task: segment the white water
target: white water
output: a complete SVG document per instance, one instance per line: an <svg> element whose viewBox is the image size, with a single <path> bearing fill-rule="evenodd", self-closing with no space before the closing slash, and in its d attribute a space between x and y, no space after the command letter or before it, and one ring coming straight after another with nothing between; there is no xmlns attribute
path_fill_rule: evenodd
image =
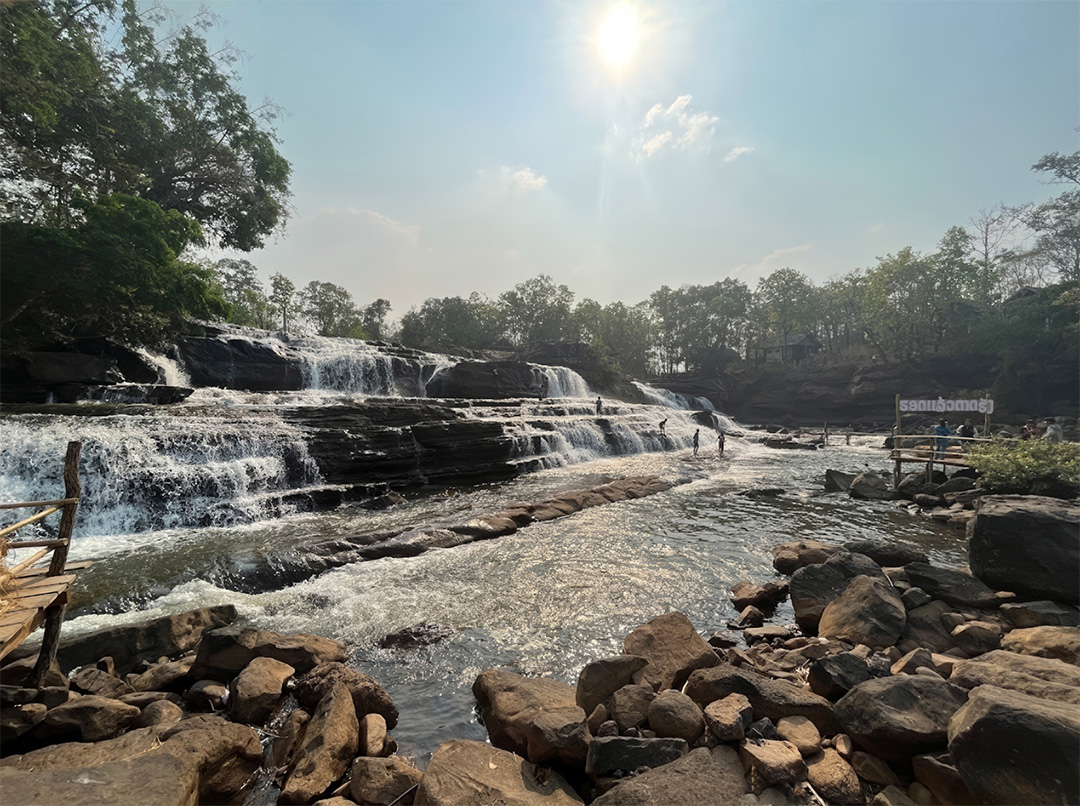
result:
<svg viewBox="0 0 1080 806"><path fill-rule="evenodd" d="M187 373L179 363L172 359L138 346L134 351L143 357L145 361L157 370L159 378L159 383L171 386L182 387L189 387L191 383Z"/></svg>
<svg viewBox="0 0 1080 806"><path fill-rule="evenodd" d="M676 409L687 410L695 408L699 409L714 410L710 403L705 407L700 404L701 398L691 399L685 396L660 387L654 387L641 381L633 381L633 385L637 387L652 404Z"/></svg>

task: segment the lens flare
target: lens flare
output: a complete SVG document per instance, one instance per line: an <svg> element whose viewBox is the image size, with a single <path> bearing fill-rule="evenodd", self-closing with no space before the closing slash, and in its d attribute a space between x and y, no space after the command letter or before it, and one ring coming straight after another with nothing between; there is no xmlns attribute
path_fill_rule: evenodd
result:
<svg viewBox="0 0 1080 806"><path fill-rule="evenodd" d="M640 26L639 21L633 9L626 5L617 5L609 11L600 29L597 42L600 55L612 68L621 69L627 66L637 50L640 39Z"/></svg>

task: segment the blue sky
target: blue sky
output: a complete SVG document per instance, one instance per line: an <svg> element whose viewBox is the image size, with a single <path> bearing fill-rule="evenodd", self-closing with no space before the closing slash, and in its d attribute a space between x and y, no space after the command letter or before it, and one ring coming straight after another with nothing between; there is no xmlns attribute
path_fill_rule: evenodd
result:
<svg viewBox="0 0 1080 806"><path fill-rule="evenodd" d="M268 95L290 113L279 125L283 153L293 164L294 215L283 238L248 257L266 275L280 271L301 286L314 279L339 283L362 304L384 296L398 317L428 297L484 292L492 297L541 272L597 301L639 302L660 286L711 283L732 275L750 285L774 269L789 265L820 282L908 245L930 251L950 225L963 225L982 208L1041 200L1056 194L1028 169L1044 153L1077 151L1080 120L1080 2L814 2L624 3L638 27L638 44L621 69L605 59L597 37L616 3L488 2L353 2L349 0L233 0L208 4L225 22L209 39L229 39L247 53L240 88L254 104ZM173 5L182 16L196 4Z"/></svg>

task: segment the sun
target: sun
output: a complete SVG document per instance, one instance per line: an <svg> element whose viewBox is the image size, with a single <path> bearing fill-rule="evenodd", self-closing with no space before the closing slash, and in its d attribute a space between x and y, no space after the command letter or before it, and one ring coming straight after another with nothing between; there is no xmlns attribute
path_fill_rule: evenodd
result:
<svg viewBox="0 0 1080 806"><path fill-rule="evenodd" d="M633 9L627 5L623 4L612 7L605 18L599 32L597 42L600 55L608 65L617 70L621 70L627 66L637 51L641 33L639 21Z"/></svg>

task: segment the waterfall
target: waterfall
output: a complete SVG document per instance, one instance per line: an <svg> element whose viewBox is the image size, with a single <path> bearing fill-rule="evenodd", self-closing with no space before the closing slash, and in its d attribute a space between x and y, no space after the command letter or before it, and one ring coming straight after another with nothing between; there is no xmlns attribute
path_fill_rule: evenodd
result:
<svg viewBox="0 0 1080 806"><path fill-rule="evenodd" d="M586 381L580 374L566 367L531 364L534 368L548 378L548 398L591 398L593 394Z"/></svg>
<svg viewBox="0 0 1080 806"><path fill-rule="evenodd" d="M319 482L319 475L299 430L272 415L231 415L201 411L195 416L164 414L85 417L75 416L13 415L0 420L0 489L7 501L36 500L62 495L62 460L69 440L83 441L81 468L83 487L76 534L82 536L127 534L175 527L214 526L250 522L282 514L278 495Z"/></svg>
<svg viewBox="0 0 1080 806"><path fill-rule="evenodd" d="M368 396L387 396L396 394L393 357L366 342L352 339L306 336L291 341L289 346L301 361L306 388L321 391L336 391Z"/></svg>
<svg viewBox="0 0 1080 806"><path fill-rule="evenodd" d="M163 355L153 352L141 347L137 347L133 350L140 355L145 361L157 371L159 383L170 386L183 387L189 387L191 383L190 379L181 365L176 361Z"/></svg>
<svg viewBox="0 0 1080 806"><path fill-rule="evenodd" d="M633 381L633 385L641 391L649 401L655 405L684 410L701 407L696 398L693 406L687 397L663 388L655 387L639 381ZM711 404L708 409L712 409Z"/></svg>

